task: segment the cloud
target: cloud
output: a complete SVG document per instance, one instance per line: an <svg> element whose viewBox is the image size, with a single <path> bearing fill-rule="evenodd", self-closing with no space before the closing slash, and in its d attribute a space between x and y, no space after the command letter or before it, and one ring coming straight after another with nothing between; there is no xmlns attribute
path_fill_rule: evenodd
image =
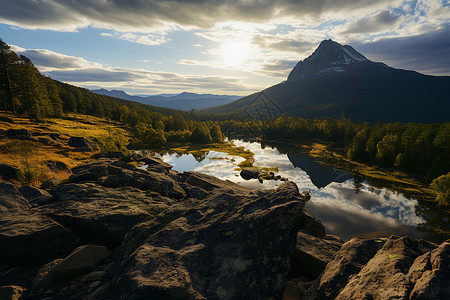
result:
<svg viewBox="0 0 450 300"><path fill-rule="evenodd" d="M353 22L349 22L345 27L344 31L342 33L346 34L357 33L371 33L376 32L393 30L396 23L400 16L395 15L389 10L385 10L380 12L379 12L374 15L367 17L361 19Z"/></svg>
<svg viewBox="0 0 450 300"><path fill-rule="evenodd" d="M341 16L364 12L374 12L382 9L390 5L398 5L404 1L397 0L362 0L358 1L350 0L318 0L314 1L304 0L236 0L232 1L214 0L152 0L148 1L132 0L114 0L108 1L86 0L2 0L2 9L0 13L0 22L33 29L72 30L89 26L100 28L114 28L119 31L130 32L140 31L144 32L151 29L175 26L202 28L210 28L216 23L230 20L263 23L273 19L288 16L311 21L332 16Z"/></svg>
<svg viewBox="0 0 450 300"><path fill-rule="evenodd" d="M355 48L363 53L367 58L377 61L382 61L393 67L414 70L427 74L438 75L450 75L450 25L448 25L433 31L417 35L404 37L400 37L380 38L372 42L362 43L355 44Z"/></svg>
<svg viewBox="0 0 450 300"><path fill-rule="evenodd" d="M298 62L298 60L278 60L271 63L267 63L262 65L260 72L268 76L275 77L286 78L290 72L295 66Z"/></svg>
<svg viewBox="0 0 450 300"><path fill-rule="evenodd" d="M87 62L84 58L65 55L60 53L58 53L45 49L25 49L11 44L11 49L17 53L25 56L31 59L34 64L43 72L50 71L56 69L75 69L84 68L101 67L102 65L98 63Z"/></svg>
<svg viewBox="0 0 450 300"><path fill-rule="evenodd" d="M99 35L106 37L114 38L136 43L141 44L153 46L156 45L160 45L169 41L171 40L162 34L146 34L146 35L130 33L119 33L115 32L117 33L102 33Z"/></svg>
<svg viewBox="0 0 450 300"><path fill-rule="evenodd" d="M100 87L109 88L120 89L132 92L147 92L152 91L156 93L173 91L180 92L184 91L201 92L209 91L213 90L225 93L230 92L243 92L247 94L258 90L263 87L256 87L250 84L245 83L246 77L240 76L200 75L181 74L170 72L160 72L141 69L106 67L99 63L87 61L83 58L65 55L44 49L27 49L12 45L11 49L17 53L24 55L31 59L38 69L46 75L51 77L57 80L89 88L93 87L96 88Z"/></svg>

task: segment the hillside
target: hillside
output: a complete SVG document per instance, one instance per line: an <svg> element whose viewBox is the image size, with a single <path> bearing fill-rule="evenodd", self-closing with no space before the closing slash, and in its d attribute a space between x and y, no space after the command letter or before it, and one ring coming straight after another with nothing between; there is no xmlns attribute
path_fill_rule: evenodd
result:
<svg viewBox="0 0 450 300"><path fill-rule="evenodd" d="M308 58L297 64L288 77L287 81L268 88L261 92L253 94L226 105L201 110L202 113L223 114L234 114L244 118L254 117L252 107L263 106L274 108L278 116L283 115L307 118L317 118L330 117L338 119L344 117L356 122L368 121L373 122L415 122L428 123L449 121L450 101L450 76L428 76L415 72L396 69L389 67L384 64L372 62L349 46L344 46L331 41L323 41L317 50Z"/></svg>

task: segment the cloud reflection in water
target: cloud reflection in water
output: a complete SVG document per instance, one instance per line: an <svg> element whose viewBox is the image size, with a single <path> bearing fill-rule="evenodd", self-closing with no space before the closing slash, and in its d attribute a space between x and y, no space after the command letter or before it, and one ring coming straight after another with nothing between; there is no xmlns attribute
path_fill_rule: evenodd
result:
<svg viewBox="0 0 450 300"><path fill-rule="evenodd" d="M261 148L260 143L249 143L241 141L234 141L237 146L243 146L254 153L255 165L262 167L278 167L280 175L296 183L301 191L310 190L312 199L306 204L306 209L323 223L328 233L340 236L345 239L362 233L388 230L393 234L409 234L420 238L421 234L414 227L424 221L416 215L415 208L417 201L409 199L401 194L394 193L386 189L377 189L370 186L366 181L356 183L354 179L349 179L341 183L333 182L322 188L316 188L306 172L293 165L286 154L282 154L277 150L270 147ZM196 171L215 176L224 180L227 179L253 189L266 189L275 188L282 182L272 181L265 181L261 184L258 180L252 180L246 181L239 176L239 171L234 169L244 159L219 152L210 151L203 160L199 162L190 154L179 156L175 154L162 156L163 160L174 166L174 170L181 171ZM298 153L294 155L302 155Z"/></svg>

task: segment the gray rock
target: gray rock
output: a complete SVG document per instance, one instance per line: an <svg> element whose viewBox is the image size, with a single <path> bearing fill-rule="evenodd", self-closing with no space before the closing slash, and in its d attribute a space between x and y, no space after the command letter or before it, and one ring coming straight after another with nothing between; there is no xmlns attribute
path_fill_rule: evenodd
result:
<svg viewBox="0 0 450 300"><path fill-rule="evenodd" d="M70 137L68 144L70 147L79 148L90 148L92 151L93 146L92 142L91 142L84 137Z"/></svg>
<svg viewBox="0 0 450 300"><path fill-rule="evenodd" d="M234 190L213 192L198 205L150 236L122 265L115 280L116 284L112 285L109 293L119 299L143 297L165 299L173 297L175 299L251 299L281 298L284 292L285 282L295 244L300 221L300 217L305 201L294 183L288 182L279 186L277 190L264 191L257 195L243 189L238 193Z"/></svg>
<svg viewBox="0 0 450 300"><path fill-rule="evenodd" d="M148 165L147 170L157 172L164 172L168 173L168 171L172 169L172 165L166 163L159 158L155 157L145 157L141 159L140 158L139 162L143 162L144 164Z"/></svg>
<svg viewBox="0 0 450 300"><path fill-rule="evenodd" d="M55 273L54 270L57 264L63 260L61 259L57 259L53 261L42 266L39 270L32 283L32 288L35 289L45 288L53 286L57 283L57 278Z"/></svg>
<svg viewBox="0 0 450 300"><path fill-rule="evenodd" d="M0 163L0 176L3 180L7 181L13 179L17 179L17 175L19 171L19 170L17 167L9 165L9 164Z"/></svg>
<svg viewBox="0 0 450 300"><path fill-rule="evenodd" d="M378 239L366 240L355 238L344 244L333 260L328 264L324 272L306 292L304 299L389 299L444 299L450 295L448 284L450 280L449 263L449 243L445 242L439 246L429 242L406 237L392 236L388 239Z"/></svg>
<svg viewBox="0 0 450 300"><path fill-rule="evenodd" d="M299 274L308 276L308 279L316 279L324 270L329 261L331 261L342 245L342 243L334 240L323 239L308 235L302 232L299 232L297 238L297 244L293 256L293 266L295 266L295 270L290 270Z"/></svg>
<svg viewBox="0 0 450 300"><path fill-rule="evenodd" d="M23 186L18 190L23 196L25 198L29 201L31 201L37 198L47 196L47 197L51 195L47 192L47 191L35 188L31 186L28 185L24 185L26 186Z"/></svg>
<svg viewBox="0 0 450 300"><path fill-rule="evenodd" d="M61 278L67 280L75 278L87 273L91 271L100 263L110 256L109 252L106 248L102 246L89 245L85 245L77 248L72 253L57 264L56 265L54 270L56 275Z"/></svg>
<svg viewBox="0 0 450 300"><path fill-rule="evenodd" d="M74 183L57 185L51 192L56 202L43 206L42 211L56 221L66 227L69 228L87 240L95 240L109 247L116 247L121 243L125 235L134 225L143 221L147 218L155 215L166 209L172 200L161 197L158 193L147 191L142 191L132 187L114 188L109 188L93 183L75 184Z"/></svg>
<svg viewBox="0 0 450 300"><path fill-rule="evenodd" d="M248 180L253 179L257 179L260 174L260 170L256 168L243 168L240 173L240 175L243 179Z"/></svg>
<svg viewBox="0 0 450 300"><path fill-rule="evenodd" d="M52 171L62 171L69 172L70 170L68 166L64 163L60 161L52 160L47 160L43 163Z"/></svg>
<svg viewBox="0 0 450 300"><path fill-rule="evenodd" d="M56 185L60 183L61 180L56 178L52 178L46 181L41 184L40 188L45 190L49 190L56 186Z"/></svg>
<svg viewBox="0 0 450 300"><path fill-rule="evenodd" d="M21 211L27 209L31 207L29 203L22 195L12 184L6 183L0 183L0 215L5 214L9 214Z"/></svg>
<svg viewBox="0 0 450 300"><path fill-rule="evenodd" d="M17 213L4 215L0 218L0 264L15 265L38 265L44 262L57 257L72 250L81 243L81 240L76 234L47 217L37 212L28 210Z"/></svg>
<svg viewBox="0 0 450 300"><path fill-rule="evenodd" d="M118 160L104 159L94 161L72 168L73 175L69 179L70 182L75 183L86 181L96 181L103 186L115 188L127 186L137 188L146 191L154 191L159 193L164 196L178 199L186 197L186 193L179 185L176 181L167 174L143 170Z"/></svg>
<svg viewBox="0 0 450 300"><path fill-rule="evenodd" d="M203 199L209 196L213 192L224 192L234 194L239 194L243 193L246 194L251 193L255 194L259 191L253 191L245 188L239 185L228 180L222 180L210 175L200 173L196 172L184 172L179 175L179 180L181 187L185 190L189 197L199 199Z"/></svg>
<svg viewBox="0 0 450 300"><path fill-rule="evenodd" d="M302 220L300 229L306 233L313 236L320 238L324 238L326 237L325 228L318 219L306 212L303 212Z"/></svg>

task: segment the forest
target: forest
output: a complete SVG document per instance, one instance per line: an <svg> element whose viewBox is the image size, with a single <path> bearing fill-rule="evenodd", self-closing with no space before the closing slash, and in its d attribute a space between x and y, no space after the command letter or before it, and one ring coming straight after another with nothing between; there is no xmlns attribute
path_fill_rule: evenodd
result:
<svg viewBox="0 0 450 300"><path fill-rule="evenodd" d="M351 160L375 165L392 170L397 170L421 176L422 181L429 182L443 175L447 176L439 182L446 182L450 166L450 122L432 124L400 123L378 124L372 125L367 122L357 124L348 119L305 119L298 117L283 117L268 121L233 119L223 120L213 115L199 114L163 108L96 94L86 89L59 82L41 74L28 57L15 54L7 44L0 40L0 106L4 111L26 116L35 121L44 123L47 118L62 117L68 113L80 113L117 121L131 128L135 135L130 145L136 148L160 148L175 143L195 143L204 144L222 142L225 136L233 138L237 132L239 137L246 137L294 143L304 143L312 139L321 139L346 149L346 157Z"/></svg>

